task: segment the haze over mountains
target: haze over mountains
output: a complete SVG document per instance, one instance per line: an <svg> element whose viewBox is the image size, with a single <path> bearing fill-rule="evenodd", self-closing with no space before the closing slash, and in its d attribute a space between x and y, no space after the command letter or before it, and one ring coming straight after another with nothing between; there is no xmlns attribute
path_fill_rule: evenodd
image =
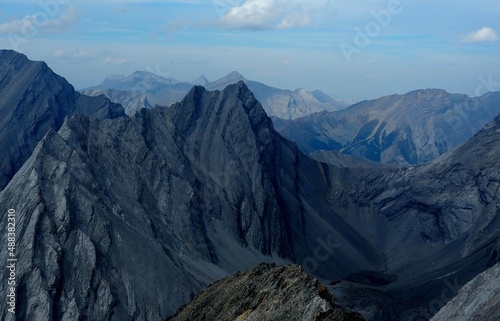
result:
<svg viewBox="0 0 500 321"><path fill-rule="evenodd" d="M297 89L293 91L280 89L268 86L259 82L248 80L237 72L232 72L217 81L209 82L203 75L189 83L178 81L172 78L167 79L149 72L138 71L127 77L109 77L100 85L84 89L83 92L92 96L103 94L113 101L122 104L129 115L141 108L146 108L150 106L141 102L146 100L152 105L169 106L174 103L181 101L187 92L195 85L203 86L208 90L221 90L230 85L242 81L247 85L261 103L267 114L285 119L294 119L317 112L343 109L347 106L318 90L311 92L304 89ZM143 96L138 101L137 96Z"/></svg>
<svg viewBox="0 0 500 321"><path fill-rule="evenodd" d="M0 193L0 203L18 211L18 280L17 317L22 320L161 320L173 315L181 305L188 303L211 283L237 271L249 270L262 262L297 263L329 288L334 298L322 303L326 307L332 302L345 309L359 312L366 320L427 320L457 294L463 285L499 262L500 234L500 115L463 144L440 158L419 167L373 166L334 166L311 159L301 152L296 145L278 134L262 106L245 83L240 81L219 91L210 91L195 85L180 102L168 107L142 108L131 117L124 114L123 108L102 97L92 98L74 92L73 88L42 63L32 62L13 51L2 51L0 57L10 67L0 82L1 94L13 103L1 105L0 113L12 118L3 125L0 139L10 146L2 155L1 164L16 164L5 168L5 183ZM307 305L317 294L306 283L291 300ZM263 277L244 284L250 288L266 290L268 278ZM479 291L473 293L495 307L494 297ZM5 294L7 270L3 270L0 291ZM5 302L1 302L1 318L9 321ZM1 242L6 243L6 228L3 223L0 227ZM339 163L348 164L349 160L338 154ZM5 260L8 252L2 246L0 257ZM241 274L228 279L242 283ZM226 278L227 290L236 290ZM80 99L90 104L76 104ZM39 114L37 110L53 112Z"/></svg>

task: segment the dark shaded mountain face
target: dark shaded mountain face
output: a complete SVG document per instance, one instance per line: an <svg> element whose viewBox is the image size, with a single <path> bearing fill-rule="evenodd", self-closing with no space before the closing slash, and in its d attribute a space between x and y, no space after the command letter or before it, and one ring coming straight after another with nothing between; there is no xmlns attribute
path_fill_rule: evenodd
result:
<svg viewBox="0 0 500 321"><path fill-rule="evenodd" d="M397 281L382 287L384 291L407 307L402 310L395 303L396 310L391 318L415 320L431 316L442 306L455 294L460 286L477 274L498 261L498 254L500 230L500 174L499 163L500 115L471 139L453 151L424 166L409 168L341 168L333 175L339 178L339 184L331 196L336 211L341 211L341 207L350 207L344 219L361 234L373 237L372 242L388 257L386 274L397 275ZM333 291L338 296L345 291L344 286L350 287L348 291L355 291L351 284L338 284ZM411 292L412 298L408 298L408 285L416 283ZM363 275L356 280L372 279ZM416 307L423 302L427 302L424 306ZM358 308L363 304L358 301Z"/></svg>
<svg viewBox="0 0 500 321"><path fill-rule="evenodd" d="M342 109L347 106L318 90L312 92L302 89L293 91L274 88L258 82L245 79L242 75L236 72L232 72L220 79L210 83L205 77L201 76L192 83L184 83L171 79L167 79L148 72L136 72L127 77L107 79L101 85L84 89L84 93L90 95L97 95L103 93L114 102L122 104L126 110L136 110L136 104L125 98L135 94L132 92L142 92L142 100L146 99L153 105L169 106L182 100L187 92L195 85L202 85L208 90L222 90L232 84L242 81L248 86L262 105L267 114L286 119L293 119L321 111L330 111ZM122 94L110 93L110 88L120 92Z"/></svg>
<svg viewBox="0 0 500 321"><path fill-rule="evenodd" d="M79 113L102 119L115 117L123 115L122 107L111 102L103 97L93 98L76 93L72 86L63 78L53 73L45 63L29 61L25 56L9 50L0 50L0 62L2 66L0 70L0 149L2 153L0 160L0 190L4 188L13 176L30 155L38 142L50 128L57 129L61 126L66 116Z"/></svg>
<svg viewBox="0 0 500 321"><path fill-rule="evenodd" d="M488 93L481 97L471 98L465 95L449 94L442 90L419 90L403 95L393 95L374 100L361 102L347 109L336 112L315 114L292 121L274 120L277 130L285 137L297 143L300 149L306 153L318 150L340 150L342 153L365 158L376 162L417 165L432 160L463 143L471 137L500 112L500 93Z"/></svg>
<svg viewBox="0 0 500 321"><path fill-rule="evenodd" d="M178 311L174 316L167 318L167 321L189 321L196 320L241 321L258 320L281 321L295 320L312 321L360 321L364 320L358 313L346 312L336 307L330 293L318 280L308 275L301 267L296 265L278 266L271 264L262 264L246 272L234 274L212 284L191 303Z"/></svg>
<svg viewBox="0 0 500 321"><path fill-rule="evenodd" d="M82 115L68 116L58 131L49 126L34 149L24 145L17 145L29 157L0 193L0 202L17 211L17 282L17 318L23 320L159 320L173 314L181 305L189 302L209 284L235 271L248 269L262 262L299 263L333 292L337 305L362 313L367 320L427 320L450 300L461 286L499 261L500 243L500 167L500 116L467 142L441 158L420 167L372 166L353 167L328 165L307 157L274 130L272 122L246 85L240 82L221 91L208 92L202 87L194 87L182 101L172 106L141 110L132 117L98 119ZM6 293L8 269L1 273L0 292ZM6 244L6 224L0 224L0 241ZM1 319L8 319L5 301L0 306ZM7 248L1 247L0 258L6 262ZM53 88L49 86L43 93L51 97ZM8 151L8 159L18 150ZM6 211L2 211L2 221L6 221Z"/></svg>

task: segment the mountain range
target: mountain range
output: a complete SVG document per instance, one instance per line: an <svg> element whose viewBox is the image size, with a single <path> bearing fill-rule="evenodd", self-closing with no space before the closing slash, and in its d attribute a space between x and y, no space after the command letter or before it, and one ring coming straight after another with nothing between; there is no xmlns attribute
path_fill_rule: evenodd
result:
<svg viewBox="0 0 500 321"><path fill-rule="evenodd" d="M341 111L315 113L292 121L273 118L276 129L285 137L297 143L301 150L307 153L319 150L338 150L343 153L382 163L391 164L417 165L433 160L468 140L500 112L500 92L494 92L473 98L460 94L450 94L441 89L416 90L403 95L392 95L373 100L361 102Z"/></svg>
<svg viewBox="0 0 500 321"><path fill-rule="evenodd" d="M142 108L132 116L125 115L124 109L101 96L92 98L76 93L71 86L42 63L29 61L25 56L11 51L1 51L0 57L10 68L0 82L1 94L13 103L1 105L0 113L12 118L3 123L0 139L9 147L2 155L1 164L17 164L7 168L0 194L0 203L17 210L17 318L23 320L159 320L182 315L181 306L195 299L186 309L210 314L199 307L221 304L218 293L238 294L253 289L266 299L265 289L287 284L275 268L260 266L262 278L239 274L206 288L229 274L250 269L265 261L278 264L298 263L333 295L325 300L326 291L311 287L312 278L286 295L277 292L275 298L286 297L298 307L320 302L326 310L357 311L367 320L428 320L449 302L457 294L474 293L483 286L473 278L488 273L500 260L500 163L500 115L462 145L436 159L418 167L353 164L341 154L336 155L339 166L326 164L304 155L295 144L281 136L248 86L242 81L215 92L195 85L180 102L168 107ZM247 314L267 312L265 305L249 302ZM1 273L0 292L7 293L7 270ZM1 303L1 319L10 320L5 301ZM7 243L6 224L0 225L0 241ZM492 296L478 292L483 301L495 306ZM231 304L218 313L232 317ZM5 261L9 252L2 246L0 256ZM2 221L6 223L6 210L2 212ZM268 284L272 278L279 284ZM77 105L80 99L88 104Z"/></svg>
<svg viewBox="0 0 500 321"><path fill-rule="evenodd" d="M338 110L346 107L343 103L318 90L310 92L304 89L297 89L293 91L271 87L259 82L248 80L237 72L232 72L220 79L210 83L203 75L189 83L178 81L172 78L164 78L149 72L138 71L127 77L107 77L101 85L84 89L82 92L91 96L104 95L114 102L122 104L130 116L139 108L149 108L148 104L140 103L147 100L152 105L169 106L174 103L180 101L194 85L204 86L208 90L221 90L230 85L242 81L248 86L262 104L266 112L270 115L286 119L293 119L317 112Z"/></svg>

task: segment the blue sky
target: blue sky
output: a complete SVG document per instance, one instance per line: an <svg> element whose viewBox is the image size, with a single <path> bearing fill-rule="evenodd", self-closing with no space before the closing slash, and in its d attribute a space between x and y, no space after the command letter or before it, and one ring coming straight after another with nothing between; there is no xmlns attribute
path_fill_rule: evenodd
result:
<svg viewBox="0 0 500 321"><path fill-rule="evenodd" d="M12 1L0 0L0 47L15 49L28 55L32 60L45 60L52 69L69 80L77 89L98 84L109 74L129 74L136 70L152 71L164 76L189 81L203 74L210 80L215 80L234 70L239 71L247 78L282 88L320 89L335 97L365 99L423 88L441 88L448 91L473 95L500 89L500 0L361 0L357 1L339 0L242 0L114 1L46 0L34 1L20 0Z"/></svg>

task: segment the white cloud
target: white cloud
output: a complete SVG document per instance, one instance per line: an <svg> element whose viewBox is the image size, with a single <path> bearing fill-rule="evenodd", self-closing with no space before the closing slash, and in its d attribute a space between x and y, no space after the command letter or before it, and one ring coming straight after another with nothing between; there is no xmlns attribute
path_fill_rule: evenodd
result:
<svg viewBox="0 0 500 321"><path fill-rule="evenodd" d="M54 58L63 58L67 55L66 54L64 50L58 50L54 52L53 52L51 56Z"/></svg>
<svg viewBox="0 0 500 321"><path fill-rule="evenodd" d="M311 22L312 18L309 14L305 13L306 14L296 14L287 18L283 19L278 26L278 29L287 29L297 27L304 27L308 26Z"/></svg>
<svg viewBox="0 0 500 321"><path fill-rule="evenodd" d="M467 35L463 38L463 42L466 43L472 43L491 42L495 42L499 39L497 34L494 29L493 29L489 27L484 27L480 29Z"/></svg>
<svg viewBox="0 0 500 321"><path fill-rule="evenodd" d="M22 34L37 34L39 31L52 32L66 31L78 21L78 17L75 6L71 6L56 17L51 17L46 13L42 11L39 11L31 15L28 15L21 19L11 21L6 23L0 24L0 33L9 34L7 33Z"/></svg>
<svg viewBox="0 0 500 321"><path fill-rule="evenodd" d="M220 23L223 28L230 29L245 29L256 30L279 29L301 28L309 26L315 18L327 12L331 15L332 9L336 7L336 1L318 0L295 0L291 1L279 0L246 0L239 5L227 6L225 12L221 13Z"/></svg>
<svg viewBox="0 0 500 321"><path fill-rule="evenodd" d="M240 29L269 29L276 23L277 15L279 15L278 9L274 0L247 0L239 6L233 7L226 13L222 19L223 25L229 28Z"/></svg>

